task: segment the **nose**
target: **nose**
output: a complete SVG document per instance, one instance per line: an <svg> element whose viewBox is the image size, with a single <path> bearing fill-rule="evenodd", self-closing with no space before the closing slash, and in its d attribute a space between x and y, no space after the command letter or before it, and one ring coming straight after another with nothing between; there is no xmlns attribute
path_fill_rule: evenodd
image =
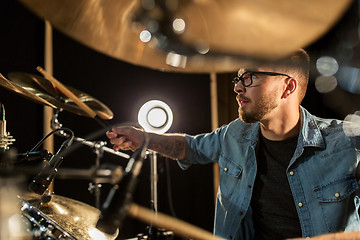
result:
<svg viewBox="0 0 360 240"><path fill-rule="evenodd" d="M246 92L246 89L243 85L241 81L237 82L234 86L234 92L237 93L242 93Z"/></svg>

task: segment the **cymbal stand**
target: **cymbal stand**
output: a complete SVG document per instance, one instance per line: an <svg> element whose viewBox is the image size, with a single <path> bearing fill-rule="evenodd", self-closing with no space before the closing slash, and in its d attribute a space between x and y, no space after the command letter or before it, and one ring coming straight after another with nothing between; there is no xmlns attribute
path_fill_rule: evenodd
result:
<svg viewBox="0 0 360 240"><path fill-rule="evenodd" d="M150 151L152 152L147 152L147 154L150 159L150 174L151 200L151 209L153 209L156 214L158 211L158 190L157 186L158 182L157 161L157 154L158 153Z"/></svg>
<svg viewBox="0 0 360 240"><path fill-rule="evenodd" d="M112 149L105 146L108 143L104 141L89 141L79 137L74 137L74 141L76 141L92 148L94 151L96 155L95 165L96 169L100 169L100 160L103 156L104 151L127 159L131 159L129 155L121 152L115 151ZM95 204L96 208L100 209L101 205L100 202L101 186L101 182L99 182L95 180L92 181L94 182L89 183L89 187L88 190L95 195ZM60 111L56 109L51 120L51 128L53 129L57 129L62 127L62 125L59 121L58 119L58 115ZM67 138L67 134L61 130L60 135Z"/></svg>
<svg viewBox="0 0 360 240"><path fill-rule="evenodd" d="M158 211L158 174L157 157L157 153L152 151L147 151L146 153L150 160L150 179L151 201L150 199L151 208L157 215ZM148 234L147 239L150 240L161 240L172 239L173 235L174 234L170 231L164 231L163 229L159 229L155 227L151 224L148 229ZM139 234L137 239L145 239L144 235Z"/></svg>
<svg viewBox="0 0 360 240"><path fill-rule="evenodd" d="M99 183L93 180L93 182L91 182L90 181L88 191L89 189L90 193L94 193L95 199L95 207L99 209L100 209L101 205L100 203L101 187L102 187L101 183ZM105 147L106 142L104 142L100 141L100 142L95 143L94 148L95 149L93 149L96 155L95 165L95 169L100 169L100 159L102 158L104 150L103 149L104 145Z"/></svg>
<svg viewBox="0 0 360 240"><path fill-rule="evenodd" d="M130 156L127 154L117 151L116 151L111 148L105 146L108 143L104 142L103 141L104 145L102 148L104 151L123 158L130 159ZM57 117L58 117L59 110L55 110L51 122L51 128L54 130L62 127L62 124L58 121ZM93 148L96 146L94 145L99 143L97 142L89 141L85 139L78 137L74 136L74 141L76 141L92 148ZM64 137L67 137L66 133L62 132L60 132L60 135Z"/></svg>

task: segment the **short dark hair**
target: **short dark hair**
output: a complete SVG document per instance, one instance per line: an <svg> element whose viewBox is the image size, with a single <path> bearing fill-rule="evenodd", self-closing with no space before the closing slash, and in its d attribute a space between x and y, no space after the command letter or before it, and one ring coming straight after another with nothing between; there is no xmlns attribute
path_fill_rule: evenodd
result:
<svg viewBox="0 0 360 240"><path fill-rule="evenodd" d="M298 80L300 88L299 89L299 102L301 103L306 93L309 80L309 72L310 58L307 52L303 49L299 49L288 56L277 61L275 61L279 66L279 62L280 64L282 69L291 76Z"/></svg>
<svg viewBox="0 0 360 240"><path fill-rule="evenodd" d="M299 82L299 103L301 103L304 98L306 93L309 80L309 72L310 58L307 52L303 48L296 51L285 57L263 64L263 66L273 69L277 72L287 74L295 79Z"/></svg>

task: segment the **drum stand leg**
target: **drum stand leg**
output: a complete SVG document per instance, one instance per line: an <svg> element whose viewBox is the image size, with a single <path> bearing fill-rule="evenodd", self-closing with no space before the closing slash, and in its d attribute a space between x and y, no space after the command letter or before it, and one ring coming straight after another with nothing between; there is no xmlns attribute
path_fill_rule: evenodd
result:
<svg viewBox="0 0 360 240"><path fill-rule="evenodd" d="M158 187L157 189L158 183L157 161L157 153L155 152L148 152L148 155L150 159L150 168L151 200L151 207L155 213L156 215L158 212ZM163 240L172 238L173 233L168 231L166 232L164 231L156 228L151 225L150 224L148 231L148 240Z"/></svg>
<svg viewBox="0 0 360 240"><path fill-rule="evenodd" d="M102 208L101 207L100 196L101 198L101 187L102 187L101 183L99 183L95 181L96 182L93 182L89 183L89 191L92 193L94 193L95 199L95 207L98 209ZM103 149L104 144L103 142L99 142L94 144L94 152L96 153L96 157L95 164L96 169L100 169L100 159L102 158L104 150Z"/></svg>
<svg viewBox="0 0 360 240"><path fill-rule="evenodd" d="M158 181L157 164L157 153L155 152L150 152L148 155L150 159L150 174L151 192L151 207L155 212L156 214L158 211L158 196L157 185Z"/></svg>

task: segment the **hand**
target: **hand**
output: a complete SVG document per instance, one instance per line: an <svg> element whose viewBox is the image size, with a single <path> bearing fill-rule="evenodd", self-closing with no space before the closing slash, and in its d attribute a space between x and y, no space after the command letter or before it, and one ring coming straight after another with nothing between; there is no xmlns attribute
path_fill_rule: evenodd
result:
<svg viewBox="0 0 360 240"><path fill-rule="evenodd" d="M124 150L130 150L134 151L141 146L142 143L144 139L145 133L145 132L140 129L134 127L126 126L121 126L117 127L113 127L112 131L107 131L106 134L109 139L110 139L110 143L114 145L113 148L115 151Z"/></svg>

